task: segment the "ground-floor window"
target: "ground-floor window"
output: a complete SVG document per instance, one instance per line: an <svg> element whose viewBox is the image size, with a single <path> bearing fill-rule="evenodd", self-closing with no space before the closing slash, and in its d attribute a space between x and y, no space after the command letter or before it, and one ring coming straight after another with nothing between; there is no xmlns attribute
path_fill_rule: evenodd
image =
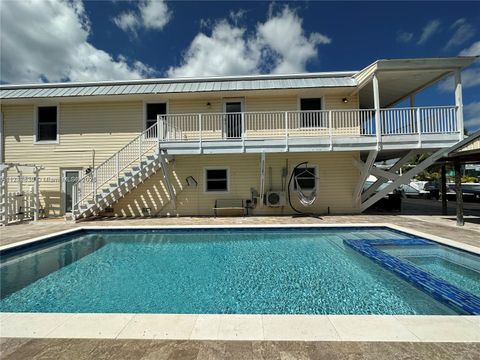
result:
<svg viewBox="0 0 480 360"><path fill-rule="evenodd" d="M205 168L205 192L229 192L229 172L228 168Z"/></svg>

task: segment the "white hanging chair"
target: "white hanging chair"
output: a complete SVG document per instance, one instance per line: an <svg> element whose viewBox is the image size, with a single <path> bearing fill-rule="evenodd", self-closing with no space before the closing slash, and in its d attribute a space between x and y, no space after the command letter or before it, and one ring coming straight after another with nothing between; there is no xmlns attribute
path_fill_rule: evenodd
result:
<svg viewBox="0 0 480 360"><path fill-rule="evenodd" d="M309 171L305 169L302 173L299 174L294 176L295 183L298 197L299 201L300 202L302 206L307 207L312 206L316 200L317 198L317 194L316 181L318 178L313 174ZM301 175L305 174L305 173L309 175L309 176L314 175L315 179L315 184L313 188L307 191L310 193L306 194L307 190L302 189L299 183L298 178L299 178L303 177Z"/></svg>

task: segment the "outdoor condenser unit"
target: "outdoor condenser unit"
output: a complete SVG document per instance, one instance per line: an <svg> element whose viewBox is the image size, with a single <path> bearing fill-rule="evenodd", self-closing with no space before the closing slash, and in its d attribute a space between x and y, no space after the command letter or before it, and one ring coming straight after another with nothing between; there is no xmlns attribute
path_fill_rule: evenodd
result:
<svg viewBox="0 0 480 360"><path fill-rule="evenodd" d="M285 206L286 202L286 195L284 191L269 191L271 192L267 192L266 199L266 205L270 207L278 207Z"/></svg>

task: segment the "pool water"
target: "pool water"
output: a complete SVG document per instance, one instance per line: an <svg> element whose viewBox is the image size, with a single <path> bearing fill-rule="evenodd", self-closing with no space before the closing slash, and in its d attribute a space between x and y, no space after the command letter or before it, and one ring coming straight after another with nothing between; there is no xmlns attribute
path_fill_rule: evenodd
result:
<svg viewBox="0 0 480 360"><path fill-rule="evenodd" d="M415 246L403 247L393 246L381 247L381 249L391 255L409 262L419 268L447 281L456 286L475 295L480 297L480 264L479 257L473 254L439 245L433 246Z"/></svg>
<svg viewBox="0 0 480 360"><path fill-rule="evenodd" d="M1 290L0 311L9 312L120 313L207 313L230 314L456 314L460 311L450 308L343 244L344 240L367 239L405 239L408 235L385 228L359 229L326 228L316 229L297 228L292 229L124 230L79 231L43 245L3 254L0 268Z"/></svg>

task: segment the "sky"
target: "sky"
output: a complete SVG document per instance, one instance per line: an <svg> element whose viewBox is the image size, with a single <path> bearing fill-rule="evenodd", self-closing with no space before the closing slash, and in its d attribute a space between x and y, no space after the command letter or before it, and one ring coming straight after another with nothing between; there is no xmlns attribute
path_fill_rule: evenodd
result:
<svg viewBox="0 0 480 360"><path fill-rule="evenodd" d="M231 75L328 71L359 70L378 59L467 55L480 55L480 2L344 2L298 1L293 2L241 1L183 1L167 2L159 0L122 1L42 0L0 0L0 82L5 83L33 83L46 82L111 80L162 77L183 77L217 75ZM480 60L462 73L465 125L470 132L480 129ZM448 79L419 94L416 105L445 105L454 103L453 79Z"/></svg>

